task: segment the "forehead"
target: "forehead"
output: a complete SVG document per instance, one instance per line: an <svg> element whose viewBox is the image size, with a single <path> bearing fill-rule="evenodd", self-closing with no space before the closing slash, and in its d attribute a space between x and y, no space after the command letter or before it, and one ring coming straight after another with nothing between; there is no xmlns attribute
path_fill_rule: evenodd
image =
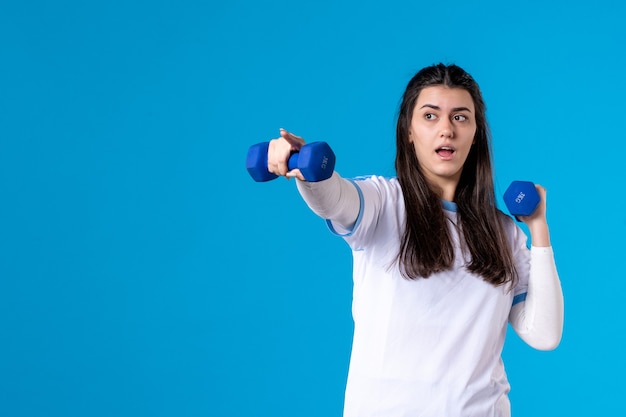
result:
<svg viewBox="0 0 626 417"><path fill-rule="evenodd" d="M431 86L422 89L416 101L415 109L419 109L426 105L438 107L444 110L448 110L463 107L470 109L471 112L474 113L474 103L470 94L467 90L460 88L452 88L441 85Z"/></svg>

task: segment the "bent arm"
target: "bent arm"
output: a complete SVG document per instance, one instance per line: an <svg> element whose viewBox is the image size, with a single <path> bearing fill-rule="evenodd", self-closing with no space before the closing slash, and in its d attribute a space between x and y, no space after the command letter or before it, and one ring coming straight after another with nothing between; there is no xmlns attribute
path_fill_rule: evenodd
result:
<svg viewBox="0 0 626 417"><path fill-rule="evenodd" d="M300 193L311 210L324 219L330 220L342 228L348 230L352 229L358 217L360 208L360 201L357 189L351 182L341 177L338 173L334 172L330 179L317 182L309 182L297 180L297 186Z"/></svg>
<svg viewBox="0 0 626 417"><path fill-rule="evenodd" d="M512 308L508 319L516 332L528 345L540 350L551 350L556 348L561 341L564 317L564 304L561 286L555 263L552 247L539 247L531 246L530 268L527 294L525 301L515 304Z"/></svg>

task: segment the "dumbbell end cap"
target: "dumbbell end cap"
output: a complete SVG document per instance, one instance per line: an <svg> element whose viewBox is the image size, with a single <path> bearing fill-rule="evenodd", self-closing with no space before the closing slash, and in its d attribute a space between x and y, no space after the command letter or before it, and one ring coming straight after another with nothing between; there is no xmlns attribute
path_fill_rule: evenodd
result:
<svg viewBox="0 0 626 417"><path fill-rule="evenodd" d="M532 214L540 202L540 197L536 190L535 186L532 182L526 181L513 181L504 193L504 201L510 213L519 221L519 216L527 216Z"/></svg>
<svg viewBox="0 0 626 417"><path fill-rule="evenodd" d="M248 151L246 159L246 169L255 182L265 182L277 178L277 175L270 173L267 169L267 155L269 142L263 142L251 146Z"/></svg>
<svg viewBox="0 0 626 417"><path fill-rule="evenodd" d="M300 150L298 162L298 166L304 178L310 182L316 182L325 180L331 177L334 171L336 159L335 155L330 146L325 142L313 142L306 145Z"/></svg>

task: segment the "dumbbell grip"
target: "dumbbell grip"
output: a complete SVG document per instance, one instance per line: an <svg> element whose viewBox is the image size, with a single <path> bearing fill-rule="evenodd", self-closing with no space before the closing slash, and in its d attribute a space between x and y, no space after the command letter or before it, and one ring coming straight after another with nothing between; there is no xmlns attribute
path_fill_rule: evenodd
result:
<svg viewBox="0 0 626 417"><path fill-rule="evenodd" d="M287 164L289 172L290 171L298 168L299 154L299 152L293 152L289 158Z"/></svg>
<svg viewBox="0 0 626 417"><path fill-rule="evenodd" d="M335 156L331 148L324 142L313 142L303 146L299 151L291 153L287 161L288 170L299 169L306 180L312 182L322 181L330 177L333 173L335 161ZM249 148L246 159L246 167L250 175L256 182L265 182L277 178L277 175L268 171L268 154L269 142L263 142L252 146Z"/></svg>

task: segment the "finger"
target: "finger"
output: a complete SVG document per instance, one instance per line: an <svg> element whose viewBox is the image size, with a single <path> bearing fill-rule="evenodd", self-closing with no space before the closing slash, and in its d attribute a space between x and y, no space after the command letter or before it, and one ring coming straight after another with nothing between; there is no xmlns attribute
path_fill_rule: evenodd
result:
<svg viewBox="0 0 626 417"><path fill-rule="evenodd" d="M539 184L535 184L535 188L540 198L538 205L534 211L530 215L526 216L518 216L519 220L527 224L535 220L540 219L545 219L546 213L546 205L547 207L546 200L547 192L545 188Z"/></svg>
<svg viewBox="0 0 626 417"><path fill-rule="evenodd" d="M291 145L286 141L278 139L270 140L270 145L268 149L268 171L280 176L284 176L288 170L287 163L291 150L290 152Z"/></svg>
<svg viewBox="0 0 626 417"><path fill-rule="evenodd" d="M535 184L535 187L537 191L542 198L546 196L547 192L547 191L544 187L539 184Z"/></svg>
<svg viewBox="0 0 626 417"><path fill-rule="evenodd" d="M288 172L287 172L286 176L289 180L289 178L294 178L294 177L302 181L305 181L305 179L302 174L300 170L296 168Z"/></svg>
<svg viewBox="0 0 626 417"><path fill-rule="evenodd" d="M288 163L289 159L289 155L291 155L291 145L283 141L277 140L276 145L273 149L272 161L275 169L274 173L282 176L286 175L289 170Z"/></svg>
<svg viewBox="0 0 626 417"><path fill-rule="evenodd" d="M544 212L547 204L547 190L542 186L536 183L535 187L540 197L540 204L543 208Z"/></svg>

